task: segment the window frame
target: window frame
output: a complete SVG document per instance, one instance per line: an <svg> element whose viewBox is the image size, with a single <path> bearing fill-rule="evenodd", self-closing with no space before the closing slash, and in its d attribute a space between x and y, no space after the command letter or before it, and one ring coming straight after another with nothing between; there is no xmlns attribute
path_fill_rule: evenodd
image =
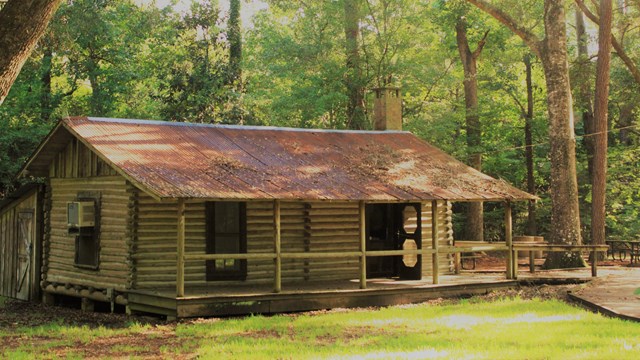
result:
<svg viewBox="0 0 640 360"><path fill-rule="evenodd" d="M239 269L235 270L224 270L216 268L215 260L206 260L206 281L217 281L238 280L242 281L246 280L247 274L247 259L237 259L234 261L239 261ZM206 250L206 254L215 254L217 236L215 218L216 204L223 202L210 201L205 202L205 226L206 230L205 234ZM237 201L238 207L238 221L239 227L238 231L239 249L239 253L247 253L247 227L246 202Z"/></svg>
<svg viewBox="0 0 640 360"><path fill-rule="evenodd" d="M100 236L100 203L99 196L93 197L78 196L76 201L89 201L94 203L94 213L95 219L94 226L88 227L82 227L78 228L78 232L74 234L74 266L78 268L97 271L100 267L100 255L101 251ZM80 241L89 241L93 242L94 251L92 255L94 261L91 263L80 263L79 260L81 258L80 253Z"/></svg>

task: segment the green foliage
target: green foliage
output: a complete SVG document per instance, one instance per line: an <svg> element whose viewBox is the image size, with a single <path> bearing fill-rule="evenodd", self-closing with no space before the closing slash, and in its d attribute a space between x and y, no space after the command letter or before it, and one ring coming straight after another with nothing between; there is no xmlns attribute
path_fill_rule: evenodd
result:
<svg viewBox="0 0 640 360"><path fill-rule="evenodd" d="M154 61L159 82L158 96L164 105L161 110L162 118L175 121L186 121L211 123L224 121L222 114L227 102L225 88L227 81L228 60L225 45L219 39L221 32L219 25L220 16L217 3L207 1L200 3L193 2L189 13L183 18L176 17L163 29L164 33L157 40L152 53L158 57Z"/></svg>
<svg viewBox="0 0 640 360"><path fill-rule="evenodd" d="M4 118L0 117L0 127L2 130L0 133L0 198L12 190L14 177L35 148L41 140L46 135L50 128L50 124L40 124L31 122L27 120L20 121L16 119L8 121Z"/></svg>
<svg viewBox="0 0 640 360"><path fill-rule="evenodd" d="M216 0L195 1L186 13L132 0L68 0L63 3L47 33L25 66L0 110L0 193L7 190L17 169L56 120L64 116L85 115L201 122L215 122L340 129L348 127L347 118L349 70L346 65L343 1L298 1L268 0L269 8L255 15L251 24L240 25L221 11ZM405 128L463 161L467 155L464 115L463 73L456 45L454 24L464 15L472 50L488 30L487 41L478 63L478 74L483 163L483 171L525 189L526 178L524 156L523 110L526 105L524 58L529 50L503 25L462 0L362 0L359 47L361 79L368 90L383 85L402 86ZM611 151L608 197L608 230L612 237L636 237L638 204L634 166L640 143L637 127L640 114L640 88L618 57L611 59L610 128L615 129L610 136ZM534 109L533 134L536 190L541 199L537 212L540 234L545 236L550 226L548 137L545 85L540 64L533 60ZM625 29L624 44L628 55L636 62L640 57L640 9L634 2L614 15L616 32ZM543 1L500 0L491 2L507 10L524 27L541 36ZM579 137L577 144L582 222L588 235L590 190L587 173L585 148ZM486 204L486 240L503 238L502 207ZM588 59L572 62L572 82L576 87L593 81L593 66L582 66ZM514 232L524 233L526 204L514 204ZM576 134L585 133L578 113L586 105L576 104ZM569 34L571 59L577 59L575 34ZM373 99L368 92L366 110L370 119ZM232 63L229 54L242 52L241 61ZM231 47L230 39L242 38L242 47ZM456 231L463 219L456 215ZM235 10L241 3L233 0Z"/></svg>
<svg viewBox="0 0 640 360"><path fill-rule="evenodd" d="M621 146L618 146L609 148L609 165L608 174L606 223L608 235L613 238L628 240L637 240L640 233L640 206L640 175L638 172L638 160L640 157L640 148L636 147L631 149Z"/></svg>

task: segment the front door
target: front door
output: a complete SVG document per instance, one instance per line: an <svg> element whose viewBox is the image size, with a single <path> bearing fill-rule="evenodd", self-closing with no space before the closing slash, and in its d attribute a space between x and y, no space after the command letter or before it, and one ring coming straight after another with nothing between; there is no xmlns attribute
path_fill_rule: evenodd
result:
<svg viewBox="0 0 640 360"><path fill-rule="evenodd" d="M368 251L384 250L421 249L421 217L420 204L366 204L366 246ZM367 258L367 278L386 277L395 277L406 280L421 280L421 256L410 255L408 256L376 256Z"/></svg>
<svg viewBox="0 0 640 360"><path fill-rule="evenodd" d="M17 275L16 288L16 298L26 300L30 300L31 278L31 273L34 269L31 265L34 233L34 214L33 210L23 210L18 212L17 223L17 260L16 277Z"/></svg>

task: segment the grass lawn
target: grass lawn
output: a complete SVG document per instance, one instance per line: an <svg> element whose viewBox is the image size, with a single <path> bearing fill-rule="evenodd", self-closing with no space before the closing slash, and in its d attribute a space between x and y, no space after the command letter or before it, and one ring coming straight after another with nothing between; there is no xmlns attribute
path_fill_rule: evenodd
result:
<svg viewBox="0 0 640 360"><path fill-rule="evenodd" d="M117 327L63 325L56 321L29 327L0 327L0 357L14 359L24 358L147 357L186 358L196 355L209 359L268 358L411 359L435 358L486 359L640 359L640 324L600 316L557 300L505 298L494 301L478 300L461 300L438 305L432 303L376 309L341 310L290 315L264 316L224 319L199 319L170 324L145 325L132 323Z"/></svg>

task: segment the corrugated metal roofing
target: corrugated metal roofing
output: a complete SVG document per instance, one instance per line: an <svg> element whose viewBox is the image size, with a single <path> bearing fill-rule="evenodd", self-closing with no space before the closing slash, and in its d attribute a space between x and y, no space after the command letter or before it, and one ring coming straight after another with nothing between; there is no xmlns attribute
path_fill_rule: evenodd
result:
<svg viewBox="0 0 640 360"><path fill-rule="evenodd" d="M56 138L66 139L70 133L78 138L135 184L158 198L258 199L409 201L441 199L454 200L515 200L536 199L536 197L469 167L408 132L388 131L344 131L213 125L97 118L66 118L54 131L26 166L27 171L38 163L48 162L47 143L51 143L51 150L59 148L60 142Z"/></svg>

